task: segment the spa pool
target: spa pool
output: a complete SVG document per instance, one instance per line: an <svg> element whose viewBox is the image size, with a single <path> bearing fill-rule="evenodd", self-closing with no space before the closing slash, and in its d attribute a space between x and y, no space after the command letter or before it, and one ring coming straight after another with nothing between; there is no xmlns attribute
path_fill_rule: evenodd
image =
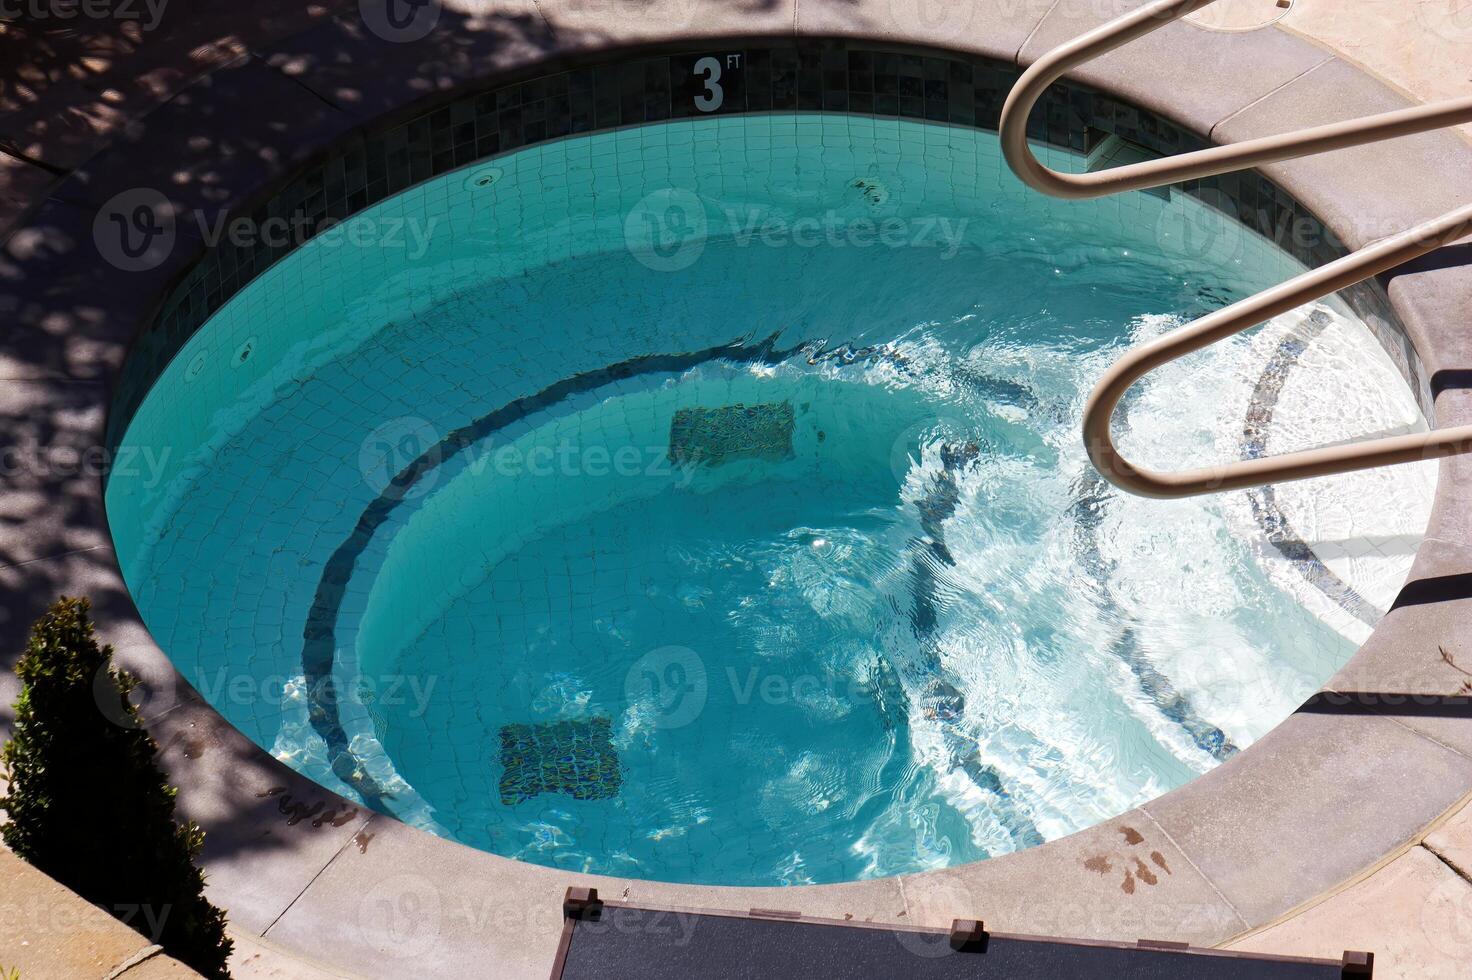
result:
<svg viewBox="0 0 1472 980"><path fill-rule="evenodd" d="M1188 196L1139 194L1097 203L1052 202L1027 192L1004 170L994 135L960 127L812 112L715 118L651 125L549 142L427 180L306 243L241 290L190 339L157 381L122 438L144 464L109 480L107 508L125 577L156 640L223 716L284 762L345 796L472 847L559 868L662 880L744 885L834 882L939 868L1037 845L1131 808L1227 760L1287 715L1352 653L1353 643L1307 607L1295 576L1276 565L1245 494L1168 503L1123 497L1087 466L1077 429L1091 383L1123 349L1301 271L1290 257ZM1159 372L1132 393L1116 423L1125 452L1155 467L1238 458L1268 351L1327 328L1354 343L1334 362L1309 364L1349 425L1417 422L1414 402L1363 325L1332 303L1300 311ZM1052 165L1079 168L1079 160L1049 149Z"/></svg>

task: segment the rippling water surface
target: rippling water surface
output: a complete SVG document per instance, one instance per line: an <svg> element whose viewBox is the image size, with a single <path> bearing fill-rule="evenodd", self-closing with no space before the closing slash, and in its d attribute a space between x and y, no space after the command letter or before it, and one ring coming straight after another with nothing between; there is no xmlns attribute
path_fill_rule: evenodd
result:
<svg viewBox="0 0 1472 980"><path fill-rule="evenodd" d="M129 582L157 639L229 719L277 755L335 790L473 846L557 867L662 879L737 884L829 882L943 867L1039 844L1126 810L1231 757L1291 711L1351 650L1264 567L1261 535L1241 497L1168 503L1121 497L1086 465L1077 430L1090 384L1123 349L1289 274L1290 264L1244 234L1223 243L1190 201L1059 205L1025 195L1002 171L988 134L834 117L792 152L761 119L719 125L720 157L697 153L712 127L683 123L647 132L588 138L506 158L504 179L478 198L453 174L388 207L447 216L427 255L303 251L290 258L313 274L262 279L203 330L140 412L128 439L180 447L161 480L113 479L108 502ZM1319 315L1369 335L1328 307L1299 313L1157 374L1128 399L1118 425L1126 450L1157 466L1239 457L1248 401L1273 345ZM232 350L248 332L260 353L247 381L212 382L210 352ZM176 376L203 351L202 384ZM334 301L296 299L327 282Z"/></svg>

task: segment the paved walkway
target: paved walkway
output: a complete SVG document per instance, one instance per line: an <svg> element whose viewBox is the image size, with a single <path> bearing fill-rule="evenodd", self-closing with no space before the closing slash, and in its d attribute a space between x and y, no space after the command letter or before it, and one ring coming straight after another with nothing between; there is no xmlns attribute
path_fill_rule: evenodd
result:
<svg viewBox="0 0 1472 980"><path fill-rule="evenodd" d="M1462 980L1472 974L1472 811L1470 803L1419 840L1368 873L1279 922L1257 930L1226 945L1235 950L1333 957L1347 948L1376 950L1376 977L1380 980ZM1374 818L1367 807L1366 819Z"/></svg>
<svg viewBox="0 0 1472 980"><path fill-rule="evenodd" d="M163 954L145 936L103 910L80 900L76 895L0 846L0 945L0 976L8 976L7 970L18 970L21 980L45 980L51 978L74 980L182 980L200 975Z"/></svg>
<svg viewBox="0 0 1472 980"><path fill-rule="evenodd" d="M1252 29L1270 23L1308 39L1373 74L1411 98L1425 102L1467 95L1472 78L1472 4L1464 0L1357 0L1352 4L1336 3L1331 0L1293 0L1285 12L1275 0L1220 0L1189 17L1196 24L1222 30ZM1463 134L1472 141L1472 125L1462 127Z"/></svg>

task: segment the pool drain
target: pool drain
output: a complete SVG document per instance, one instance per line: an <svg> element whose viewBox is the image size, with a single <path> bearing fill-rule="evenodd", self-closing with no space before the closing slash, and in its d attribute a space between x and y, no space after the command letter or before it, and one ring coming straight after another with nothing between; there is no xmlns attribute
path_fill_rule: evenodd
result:
<svg viewBox="0 0 1472 980"><path fill-rule="evenodd" d="M232 367L239 367L245 363L250 357L254 350L257 339L253 336L244 341L235 351L231 363Z"/></svg>
<svg viewBox="0 0 1472 980"><path fill-rule="evenodd" d="M208 351L200 351L191 360L186 367L184 375L184 379L186 383L193 382L200 374L203 370L207 360Z"/></svg>
<svg viewBox="0 0 1472 980"><path fill-rule="evenodd" d="M873 207L883 206L890 198L890 192L887 186L877 178L867 177L855 179L850 186L859 190L864 199Z"/></svg>
<svg viewBox="0 0 1472 980"><path fill-rule="evenodd" d="M482 167L471 172L463 182L463 187L468 190L482 189L491 186L502 178L504 172L501 168L493 167Z"/></svg>

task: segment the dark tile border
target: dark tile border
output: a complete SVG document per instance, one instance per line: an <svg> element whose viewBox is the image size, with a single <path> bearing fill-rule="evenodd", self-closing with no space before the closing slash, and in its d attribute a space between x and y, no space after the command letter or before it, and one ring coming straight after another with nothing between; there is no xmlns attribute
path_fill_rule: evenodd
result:
<svg viewBox="0 0 1472 980"><path fill-rule="evenodd" d="M1387 612L1375 606L1330 569L1296 531L1279 504L1276 486L1271 484L1246 490L1253 516L1267 541L1310 583L1344 611L1372 629ZM1267 456L1267 436L1280 396L1289 374L1309 347L1329 325L1329 320L1316 312L1310 322L1280 342L1260 375L1251 395L1240 445L1242 459L1259 459Z"/></svg>

